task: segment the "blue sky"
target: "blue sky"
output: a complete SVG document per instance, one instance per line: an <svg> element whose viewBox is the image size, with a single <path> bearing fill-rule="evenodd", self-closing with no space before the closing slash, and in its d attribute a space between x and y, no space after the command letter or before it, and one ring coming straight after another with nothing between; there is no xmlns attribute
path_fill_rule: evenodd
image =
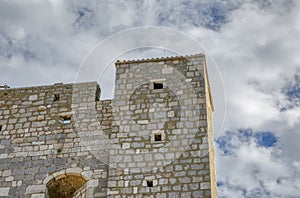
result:
<svg viewBox="0 0 300 198"><path fill-rule="evenodd" d="M56 82L73 82L77 71L81 62L88 52L102 40L115 33L132 27L149 26L164 26L183 32L199 42L207 49L220 69L226 90L227 100L227 111L222 133L217 135L215 143L219 197L300 197L300 130L300 46L300 8L299 1L293 0L242 0L162 1L92 1L75 1L47 0L43 1L27 0L22 1L10 0L2 0L0 6L0 84L8 84L13 87L49 84ZM107 80L102 85L103 89L112 90L111 83L113 70L109 70L106 76Z"/></svg>

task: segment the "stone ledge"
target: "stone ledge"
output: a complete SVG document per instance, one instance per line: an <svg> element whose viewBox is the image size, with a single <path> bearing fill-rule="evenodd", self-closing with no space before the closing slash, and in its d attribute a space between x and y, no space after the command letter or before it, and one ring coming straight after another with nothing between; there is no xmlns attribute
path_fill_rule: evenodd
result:
<svg viewBox="0 0 300 198"><path fill-rule="evenodd" d="M25 195L26 194L30 194L39 193L44 193L46 188L46 186L44 185L31 185L33 186L28 186L26 189Z"/></svg>

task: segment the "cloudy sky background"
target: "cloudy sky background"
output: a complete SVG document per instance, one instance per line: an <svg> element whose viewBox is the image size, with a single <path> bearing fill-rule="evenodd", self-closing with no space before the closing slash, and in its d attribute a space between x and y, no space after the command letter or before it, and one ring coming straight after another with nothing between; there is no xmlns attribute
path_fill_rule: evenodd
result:
<svg viewBox="0 0 300 198"><path fill-rule="evenodd" d="M0 5L0 85L6 84L15 87L49 84L56 82L73 82L82 60L100 41L118 32L132 27L149 26L162 26L172 28L188 35L203 45L211 55L218 66L223 77L227 98L227 114L222 133L216 139L217 175L219 197L300 197L300 130L300 45L300 3L296 0L240 0L164 1L96 1L24 0L20 1L10 0L1 0ZM111 85L105 84L101 87L107 90L107 97L111 97ZM113 80L113 69L109 69L104 78ZM163 53L154 50L153 54Z"/></svg>

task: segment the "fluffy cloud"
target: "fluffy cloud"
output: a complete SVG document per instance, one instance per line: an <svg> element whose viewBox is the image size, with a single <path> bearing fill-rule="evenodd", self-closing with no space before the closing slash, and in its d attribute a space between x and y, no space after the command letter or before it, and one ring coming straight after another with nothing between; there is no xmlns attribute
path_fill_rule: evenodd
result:
<svg viewBox="0 0 300 198"><path fill-rule="evenodd" d="M300 63L297 59L300 48L296 45L300 41L298 36L299 32L299 6L295 1L295 4L279 2L277 1L269 6L250 3L243 4L239 9L233 11L230 16L231 21L223 26L218 32L211 34L205 30L193 29L193 35L198 37L213 55L218 64L224 79L228 99L227 118L224 129L231 129L232 133L224 133L219 140L225 141L227 145L231 145L225 154L222 147L217 147L217 169L219 185L219 193L221 197L299 197L299 169L297 165L300 160L298 153L300 148L297 140L300 138L299 127L300 117L299 100L299 73ZM278 138L278 143L274 146L266 148L257 145L255 137L245 139L248 134L239 135L239 128L249 128L260 131L272 131Z"/></svg>
<svg viewBox="0 0 300 198"><path fill-rule="evenodd" d="M223 173L219 175L218 186L220 197L294 197L298 195L299 191L299 170L298 163L290 163L279 157L281 150L276 138L271 132L254 132L248 129L249 130L228 131L217 141L217 159L223 163L218 163L218 171Z"/></svg>
<svg viewBox="0 0 300 198"><path fill-rule="evenodd" d="M299 197L300 159L298 152L300 148L298 141L300 137L299 73L300 69L299 55L300 31L300 6L298 1L284 0L273 0L261 1L257 0L213 1L208 0L200 1L117 1L61 1L57 0L41 1L11 1L5 0L0 2L0 84L7 83L12 86L23 86L54 83L59 81L68 82L74 81L75 76L81 62L88 52L100 41L116 32L139 26L167 26L183 32L195 39L205 47L219 67L225 85L227 98L227 114L223 133L216 144L217 170L220 197ZM103 86L105 90L113 90L111 86L114 70L112 66L103 77ZM126 57L155 55L162 53L154 50L147 53L142 52L128 53ZM263 147L264 140L275 136L276 143ZM216 95L221 86L212 81L212 88ZM241 128L250 128L251 134L241 133ZM215 98L215 103L224 103L224 98ZM108 97L112 93L105 91ZM224 153L224 147L229 151Z"/></svg>

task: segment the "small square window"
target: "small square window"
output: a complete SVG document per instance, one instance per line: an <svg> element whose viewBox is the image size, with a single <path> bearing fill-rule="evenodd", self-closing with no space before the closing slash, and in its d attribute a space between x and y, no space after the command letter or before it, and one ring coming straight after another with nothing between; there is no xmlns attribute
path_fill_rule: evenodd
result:
<svg viewBox="0 0 300 198"><path fill-rule="evenodd" d="M54 101L59 101L60 97L60 94L54 94L53 102Z"/></svg>
<svg viewBox="0 0 300 198"><path fill-rule="evenodd" d="M158 133L154 135L154 141L162 141L162 134Z"/></svg>
<svg viewBox="0 0 300 198"><path fill-rule="evenodd" d="M156 89L163 89L163 83L161 82L153 82L153 88Z"/></svg>
<svg viewBox="0 0 300 198"><path fill-rule="evenodd" d="M147 180L147 187L153 187L153 181L151 180Z"/></svg>

